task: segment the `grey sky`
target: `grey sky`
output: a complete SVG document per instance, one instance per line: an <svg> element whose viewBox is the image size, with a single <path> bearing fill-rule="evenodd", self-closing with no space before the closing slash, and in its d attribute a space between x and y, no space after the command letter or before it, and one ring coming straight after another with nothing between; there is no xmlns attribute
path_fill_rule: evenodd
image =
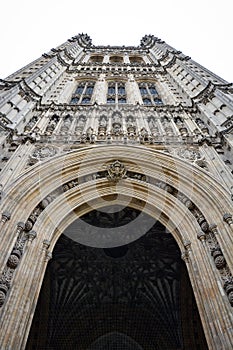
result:
<svg viewBox="0 0 233 350"><path fill-rule="evenodd" d="M233 52L232 7L232 0L197 0L193 1L183 0L152 0L136 1L119 0L114 2L105 0L86 1L68 0L64 1L58 0L41 0L37 2L26 0L8 0L1 4L1 19L0 24L1 34L0 78L4 78L15 71L71 37L81 32L89 34L95 45L138 45L142 37L146 34L153 34L164 40L175 48L190 56L199 63L228 81L233 82L232 56Z"/></svg>

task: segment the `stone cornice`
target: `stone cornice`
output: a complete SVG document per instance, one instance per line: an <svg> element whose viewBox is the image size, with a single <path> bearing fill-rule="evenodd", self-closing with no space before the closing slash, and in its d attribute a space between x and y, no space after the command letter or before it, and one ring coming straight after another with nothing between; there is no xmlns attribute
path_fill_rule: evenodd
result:
<svg viewBox="0 0 233 350"><path fill-rule="evenodd" d="M90 36L86 35L88 34L81 33L76 36L74 36L70 39L68 39L68 42L78 42L79 45L84 48L88 48L93 47L92 45L92 41L90 37Z"/></svg>
<svg viewBox="0 0 233 350"><path fill-rule="evenodd" d="M227 84L215 84L216 88L227 94L233 94L233 84L231 83Z"/></svg>
<svg viewBox="0 0 233 350"><path fill-rule="evenodd" d="M70 63L66 62L61 56L62 55L58 54L57 57L58 62L63 66L68 67L70 66Z"/></svg>
<svg viewBox="0 0 233 350"><path fill-rule="evenodd" d="M20 88L24 93L25 95L31 97L29 98L33 98L31 99L38 102L41 100L42 96L37 93L29 86L25 80L24 78L23 80L21 80L19 84Z"/></svg>
<svg viewBox="0 0 233 350"><path fill-rule="evenodd" d="M163 53L162 57L158 58L158 60L160 63L164 60L166 60L169 56L171 52L168 50L167 49L165 53Z"/></svg>
<svg viewBox="0 0 233 350"><path fill-rule="evenodd" d="M5 130L7 130L9 124L12 124L12 122L8 119L6 115L0 112L0 123L1 127Z"/></svg>
<svg viewBox="0 0 233 350"><path fill-rule="evenodd" d="M69 53L68 48L65 48L64 53L68 58L69 59L73 61L74 59L74 57Z"/></svg>
<svg viewBox="0 0 233 350"><path fill-rule="evenodd" d="M113 54L115 50L119 50L123 53L127 52L125 51L129 51L131 52L133 50L139 51L137 50L141 50L143 49L138 46L113 46L107 45L109 46L92 46L91 48L93 51L98 50L104 50L105 52L108 51L113 51Z"/></svg>
<svg viewBox="0 0 233 350"><path fill-rule="evenodd" d="M162 61L168 58L171 53L173 56L169 62L164 65L163 64L163 68L169 68L173 66L176 62L177 60L186 61L192 58L188 56L184 56L181 51L177 51L173 50L174 51L166 50L166 53L160 58L158 60L159 63L162 64Z"/></svg>
<svg viewBox="0 0 233 350"><path fill-rule="evenodd" d="M50 110L55 112L58 111L63 112L67 111L67 113L72 112L83 111L98 110L100 111L104 109L107 110L117 110L121 111L122 110L134 112L139 110L153 113L154 111L162 113L166 113L168 112L172 113L174 112L179 113L183 112L190 113L197 113L197 110L195 106L183 106L182 104L176 105L151 106L127 104L123 106L117 105L103 104L99 105L96 103L89 105L76 105L66 104L62 103L62 104L53 103L49 104L44 104L40 103L36 105L36 110L41 111L46 111Z"/></svg>
<svg viewBox="0 0 233 350"><path fill-rule="evenodd" d="M150 63L119 63L109 62L105 63L93 62L78 62L74 64L73 64L71 68L78 66L89 67L93 66L97 66L104 67L102 66L111 67L111 66L115 67L117 66L126 68L129 67L144 67L142 68L149 67L161 67L160 63L156 64Z"/></svg>
<svg viewBox="0 0 233 350"><path fill-rule="evenodd" d="M232 84L216 84L210 81L209 81L206 87L199 93L195 96L190 99L195 103L202 103L200 102L206 103L212 96L216 90L217 89L227 93L233 93Z"/></svg>
<svg viewBox="0 0 233 350"><path fill-rule="evenodd" d="M177 57L175 56L173 56L171 60L166 64L162 67L165 69L170 68L176 63Z"/></svg>
<svg viewBox="0 0 233 350"><path fill-rule="evenodd" d="M48 58L52 58L56 56L58 54L56 53L51 53L53 54L49 53L45 53L41 55L43 56L41 57Z"/></svg>
<svg viewBox="0 0 233 350"><path fill-rule="evenodd" d="M18 83L18 81L11 81L0 79L0 89L3 88L9 88L9 89L17 85Z"/></svg>

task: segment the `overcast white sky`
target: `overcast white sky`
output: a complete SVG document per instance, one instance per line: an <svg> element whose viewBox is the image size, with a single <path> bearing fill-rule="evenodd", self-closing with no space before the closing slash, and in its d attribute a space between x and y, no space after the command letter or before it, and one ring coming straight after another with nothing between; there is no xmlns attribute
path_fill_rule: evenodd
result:
<svg viewBox="0 0 233 350"><path fill-rule="evenodd" d="M164 40L176 49L180 50L204 66L228 81L233 83L233 0L197 0L193 1L183 0L133 0L119 0L115 1L99 0L42 0L38 1L28 0L5 0L1 5L1 16L0 20L1 40L0 71L0 78L4 78L30 62L78 33L83 32L91 36L94 45L138 45L142 37L146 34L152 34Z"/></svg>

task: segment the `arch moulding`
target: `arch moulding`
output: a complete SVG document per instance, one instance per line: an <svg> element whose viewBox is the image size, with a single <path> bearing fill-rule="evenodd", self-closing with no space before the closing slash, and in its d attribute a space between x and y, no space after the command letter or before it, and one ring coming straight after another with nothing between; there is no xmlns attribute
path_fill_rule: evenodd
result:
<svg viewBox="0 0 233 350"><path fill-rule="evenodd" d="M232 333L233 317L232 309L233 301L232 257L230 253L233 247L232 236L232 225L223 220L223 214L228 213L231 206L229 194L218 181L205 171L192 164L161 151L154 151L138 146L105 146L84 148L60 155L28 169L6 188L1 207L2 218L0 235L2 244L2 253L0 259L1 276L0 290L3 302L0 309L0 344L2 349L24 349L32 320L47 264L57 240L61 234L76 219L89 211L113 204L120 204L141 210L163 223L175 238L180 248L182 256L186 263L209 348L218 350L233 348L233 337ZM21 251L15 264L11 261L17 246ZM117 160L121 165L122 169L110 168ZM10 213L10 220L4 220L4 213Z"/></svg>

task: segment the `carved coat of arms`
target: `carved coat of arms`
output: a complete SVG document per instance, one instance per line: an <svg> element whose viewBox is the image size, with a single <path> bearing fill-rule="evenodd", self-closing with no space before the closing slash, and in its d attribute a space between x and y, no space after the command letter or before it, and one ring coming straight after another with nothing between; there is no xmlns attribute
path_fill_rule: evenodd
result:
<svg viewBox="0 0 233 350"><path fill-rule="evenodd" d="M127 171L124 165L119 161L117 160L111 164L107 167L108 174L107 178L112 181L116 182L127 177L126 172L127 174Z"/></svg>

